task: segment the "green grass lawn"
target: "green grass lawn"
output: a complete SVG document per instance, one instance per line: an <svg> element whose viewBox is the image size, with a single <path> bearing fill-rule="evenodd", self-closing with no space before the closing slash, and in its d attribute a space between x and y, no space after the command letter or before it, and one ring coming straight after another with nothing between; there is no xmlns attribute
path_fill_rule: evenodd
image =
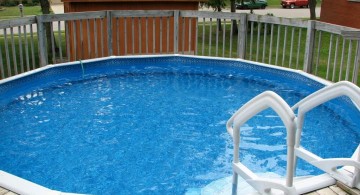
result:
<svg viewBox="0 0 360 195"><path fill-rule="evenodd" d="M18 6L14 6L12 7L3 7L4 9L0 11L0 20L16 18L20 17L20 12ZM23 12L24 16L39 15L41 15L42 14L40 6L24 6L23 8Z"/></svg>
<svg viewBox="0 0 360 195"><path fill-rule="evenodd" d="M271 44L271 25L267 25L267 32L264 34L265 28L262 24L258 35L258 29L256 24L254 24L252 42L251 41L251 30L248 31L247 36L246 54L245 59L289 68L302 70L304 62L306 37L306 29L301 29L301 36L299 41L300 28L288 27L286 31L284 26L280 26L280 36L278 37L278 26L274 24L273 35L273 39ZM332 49L330 52L330 46L331 34L329 33L322 32L321 39L321 45L319 55L317 54L318 50L318 43L319 37L317 34L315 41L315 47L314 51L312 73L322 78L326 78L327 72L328 74L328 80L338 81L339 77L340 69L342 72L341 80L345 79L347 67L352 74L354 62L353 59L348 63L347 58L349 53L351 53L352 58L355 56L356 47L356 43L353 41L351 52L349 50L349 41L345 42L344 58L341 62L341 54L340 50L343 44L343 39L339 37L338 44L338 53L335 55L335 50L336 40L337 36L333 35L332 45ZM209 42L210 25L208 22L205 26L205 40L202 39L203 31L202 23L199 23L198 42L198 47L197 54L207 56L216 56L216 50L219 57L229 57L236 58L238 57L237 50L237 35L233 36L230 42L230 23L226 24L225 35L225 45L223 41L223 32L219 31L218 38L219 36L218 45L216 49L216 24L217 23L213 22L212 28L211 45ZM360 75L358 75L358 80L357 84L360 85ZM285 43L285 30L287 34ZM278 38L279 39L279 46L277 47ZM329 72L326 71L329 64ZM352 79L352 75L349 75L349 79ZM230 44L232 48L230 55ZM327 60L330 55L330 62ZM293 40L290 38L293 36ZM342 68L340 64L343 64Z"/></svg>

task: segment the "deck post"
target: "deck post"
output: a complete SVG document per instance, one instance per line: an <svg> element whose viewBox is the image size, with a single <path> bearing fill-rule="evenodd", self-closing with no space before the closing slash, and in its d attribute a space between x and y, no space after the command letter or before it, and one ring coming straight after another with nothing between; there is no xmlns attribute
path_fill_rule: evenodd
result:
<svg viewBox="0 0 360 195"><path fill-rule="evenodd" d="M38 39L39 57L40 65L41 67L47 65L47 61L46 54L47 53L46 44L45 39L46 41L46 31L45 26L42 20L42 16L36 16L37 28Z"/></svg>
<svg viewBox="0 0 360 195"><path fill-rule="evenodd" d="M240 21L239 27L240 27L238 31L238 57L242 59L245 59L246 48L246 44L247 26L247 14L245 13L241 13L240 16Z"/></svg>
<svg viewBox="0 0 360 195"><path fill-rule="evenodd" d="M316 21L310 20L308 21L307 34L305 49L305 53L304 66L303 70L308 73L311 73L312 71L313 58L313 54L315 43L315 29Z"/></svg>
<svg viewBox="0 0 360 195"><path fill-rule="evenodd" d="M112 38L112 16L111 11L106 11L107 25L107 35L108 33L107 39L108 37L107 41L108 49L108 56L111 56L113 53L112 48L113 50L112 41L113 43Z"/></svg>
<svg viewBox="0 0 360 195"><path fill-rule="evenodd" d="M179 31L178 33L179 29L179 10L175 10L174 13L174 54L177 54L178 52L178 37Z"/></svg>

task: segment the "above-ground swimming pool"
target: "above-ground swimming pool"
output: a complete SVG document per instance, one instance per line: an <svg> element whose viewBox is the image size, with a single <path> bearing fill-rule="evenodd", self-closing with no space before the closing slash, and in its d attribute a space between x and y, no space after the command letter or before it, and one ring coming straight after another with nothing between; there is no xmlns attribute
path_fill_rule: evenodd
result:
<svg viewBox="0 0 360 195"><path fill-rule="evenodd" d="M225 123L235 111L249 100L264 91L271 90L277 93L292 106L301 99L324 86L325 82L300 72L237 60L172 55L168 56L109 58L78 63L72 63L46 67L26 74L4 80L0 85L0 118L1 124L0 169L52 189L69 192L99 194L183 194L194 189L200 189L213 181L232 175L232 139L226 131ZM359 112L347 98L338 98L311 111L306 115L301 145L321 157L350 157L360 141ZM272 110L266 110L247 122L241 132L240 157L242 162L255 172L273 172L283 176L286 171L286 130L279 117ZM310 165L300 161L296 175L314 175L322 173Z"/></svg>

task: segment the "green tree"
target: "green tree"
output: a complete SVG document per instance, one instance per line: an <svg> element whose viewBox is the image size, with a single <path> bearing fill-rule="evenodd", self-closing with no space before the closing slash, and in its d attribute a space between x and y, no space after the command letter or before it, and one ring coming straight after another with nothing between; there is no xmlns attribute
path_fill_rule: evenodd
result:
<svg viewBox="0 0 360 195"><path fill-rule="evenodd" d="M225 0L210 0L204 4L207 8L211 7L215 12L218 11L216 12L221 12L224 7L225 9L226 2L225 4ZM222 19L217 19L218 27L219 27L219 31L222 31L221 20Z"/></svg>
<svg viewBox="0 0 360 195"><path fill-rule="evenodd" d="M54 55L56 54L52 54L51 49L51 42L52 44L51 35L51 23L46 23L44 24L46 33L47 45L48 53ZM41 8L43 14L50 14L50 5L49 0L40 0L40 4ZM54 39L55 48L55 52L59 52L57 51L59 50L56 44L56 42ZM51 55L48 55L49 62L52 58ZM55 40L55 35L54 38Z"/></svg>
<svg viewBox="0 0 360 195"><path fill-rule="evenodd" d="M230 0L231 10L232 13L235 13L236 11L236 9L235 0ZM237 26L236 20L231 21L233 22L233 32L232 32L234 35L237 34L238 31Z"/></svg>
<svg viewBox="0 0 360 195"><path fill-rule="evenodd" d="M317 0L309 0L310 17L311 20L316 20L316 8Z"/></svg>

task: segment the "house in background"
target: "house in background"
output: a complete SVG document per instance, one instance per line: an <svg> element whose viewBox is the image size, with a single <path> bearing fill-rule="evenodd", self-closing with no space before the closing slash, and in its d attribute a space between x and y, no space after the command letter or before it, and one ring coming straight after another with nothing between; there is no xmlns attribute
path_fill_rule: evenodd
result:
<svg viewBox="0 0 360 195"><path fill-rule="evenodd" d="M360 29L360 0L322 0L321 10L320 17L320 21L331 23L339 25L351 27Z"/></svg>

